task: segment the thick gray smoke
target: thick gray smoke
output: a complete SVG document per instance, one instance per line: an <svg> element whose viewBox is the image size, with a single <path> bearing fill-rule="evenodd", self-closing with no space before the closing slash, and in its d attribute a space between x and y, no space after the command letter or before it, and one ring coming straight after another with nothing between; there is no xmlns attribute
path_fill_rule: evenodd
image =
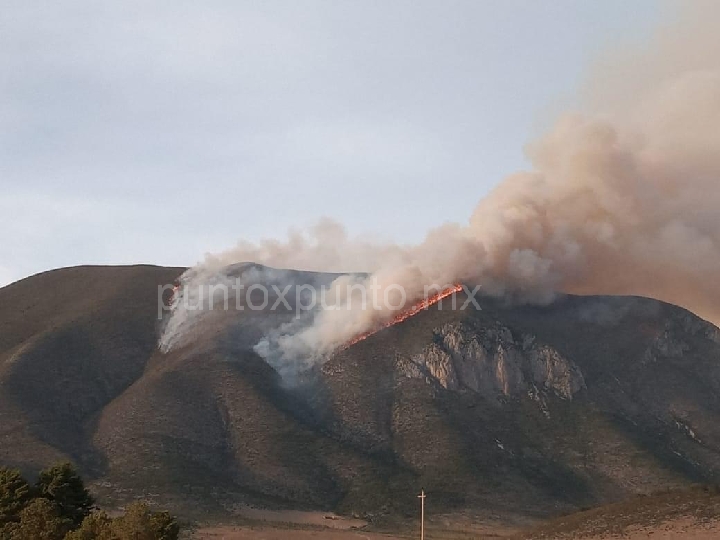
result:
<svg viewBox="0 0 720 540"><path fill-rule="evenodd" d="M211 256L188 274L186 282L201 283L212 278L221 267L240 261L254 261L277 267L329 271L365 271L382 289L398 283L406 289L409 301L421 296L426 285L462 282L481 283L488 293L511 293L531 301L549 301L557 291L587 294L627 294L648 296L680 305L717 324L720 318L720 212L720 34L715 26L720 17L720 2L694 2L679 17L677 24L659 30L652 45L640 51L603 59L606 67L597 69L583 99L589 104L583 113L565 113L550 132L527 149L534 169L507 178L485 199L480 202L467 224L447 225L430 232L424 242L416 246L378 245L348 238L340 224L324 221L308 232L292 234L287 242L269 241L256 245L243 243L228 252ZM319 310L307 326L282 336L282 350L289 354L315 354L327 352L392 314L381 310Z"/></svg>

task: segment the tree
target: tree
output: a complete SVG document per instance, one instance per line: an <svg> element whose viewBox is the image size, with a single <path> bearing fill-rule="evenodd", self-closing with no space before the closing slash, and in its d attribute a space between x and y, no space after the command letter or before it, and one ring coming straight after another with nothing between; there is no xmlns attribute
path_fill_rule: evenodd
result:
<svg viewBox="0 0 720 540"><path fill-rule="evenodd" d="M124 515L115 519L112 526L113 537L119 540L156 540L155 536L152 529L152 515L146 503L138 502L128 506Z"/></svg>
<svg viewBox="0 0 720 540"><path fill-rule="evenodd" d="M64 540L113 540L112 531L112 524L113 520L103 511L94 511L85 518L79 528L67 534Z"/></svg>
<svg viewBox="0 0 720 540"><path fill-rule="evenodd" d="M62 463L41 471L36 485L39 495L55 503L62 517L70 520L74 528L78 527L93 509L94 501L74 467L69 463Z"/></svg>
<svg viewBox="0 0 720 540"><path fill-rule="evenodd" d="M167 512L152 512L146 502L139 502L129 505L124 515L114 519L104 512L95 509L93 500L80 477L71 464L65 463L41 471L35 489L31 487L18 471L0 467L0 540L178 540L180 528L175 517Z"/></svg>
<svg viewBox="0 0 720 540"><path fill-rule="evenodd" d="M176 520L168 512L152 512L147 504L143 502L137 502L128 506L124 515L115 519L112 525L113 539L124 540L177 540L179 533L179 527Z"/></svg>
<svg viewBox="0 0 720 540"><path fill-rule="evenodd" d="M7 538L11 540L62 540L72 526L70 520L62 517L55 504L47 499L39 498L29 503L20 513L20 522L9 525Z"/></svg>
<svg viewBox="0 0 720 540"><path fill-rule="evenodd" d="M19 471L6 468L0 468L0 530L9 523L19 521L19 515L22 510L29 502L31 498L31 490L29 484L21 475Z"/></svg>
<svg viewBox="0 0 720 540"><path fill-rule="evenodd" d="M175 517L166 511L152 513L151 522L156 540L177 540L179 536L180 527Z"/></svg>

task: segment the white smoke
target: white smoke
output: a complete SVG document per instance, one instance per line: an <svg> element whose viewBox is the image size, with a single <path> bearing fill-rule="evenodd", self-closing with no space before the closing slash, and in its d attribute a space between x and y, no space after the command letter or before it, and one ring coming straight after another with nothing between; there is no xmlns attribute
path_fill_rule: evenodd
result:
<svg viewBox="0 0 720 540"><path fill-rule="evenodd" d="M614 67L598 69L586 94L587 111L563 115L549 133L527 149L534 169L507 178L488 197L480 202L467 224L446 225L430 232L424 242L416 246L380 245L348 237L341 225L325 219L308 232L293 232L287 241L268 241L257 244L242 243L232 250L213 256L189 272L185 282L209 281L222 267L240 261L254 261L274 267L343 272L366 272L382 290L396 283L403 286L410 301L420 297L428 284L465 282L482 283L486 291L498 294L510 292L531 301L549 301L557 291L585 294L627 294L648 296L680 305L716 323L720 322L720 287L715 281L720 272L720 34L715 26L720 17L720 2L693 2L679 15L677 24L660 29L651 47L614 57ZM318 311L310 324L275 337L284 353L305 356L327 352L392 314L382 310L347 309ZM182 331L182 325L170 325L176 331Z"/></svg>

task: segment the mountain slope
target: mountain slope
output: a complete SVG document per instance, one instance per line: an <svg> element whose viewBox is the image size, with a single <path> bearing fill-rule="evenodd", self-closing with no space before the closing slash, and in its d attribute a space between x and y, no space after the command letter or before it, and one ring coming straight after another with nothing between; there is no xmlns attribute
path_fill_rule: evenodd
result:
<svg viewBox="0 0 720 540"><path fill-rule="evenodd" d="M337 432L371 448L382 448L411 466L427 489L443 493L445 500L482 505L488 500L532 508L544 500L556 505L586 505L687 482L716 480L720 469L717 432L720 349L717 329L678 308L643 299L567 297L546 308L506 307L485 299L482 312L427 311L340 354L323 367Z"/></svg>
<svg viewBox="0 0 720 540"><path fill-rule="evenodd" d="M485 297L481 310L434 307L335 354L291 388L251 348L272 313L217 312L207 319L195 340L164 354L158 351L157 286L174 281L183 270L152 267L80 267L45 273L0 289L0 461L32 471L62 457L74 459L93 477L99 497L118 501L137 495L151 495L184 510L219 511L240 503L329 508L345 512L403 514L415 508L412 492L423 486L432 494L434 510L475 509L479 511L548 514L666 487L717 480L720 474L720 333L715 327L676 307L641 298L562 297L547 307L511 306ZM294 283L319 279L317 275L294 273Z"/></svg>
<svg viewBox="0 0 720 540"><path fill-rule="evenodd" d="M135 267L79 267L43 273L0 289L0 455L0 462L36 468L52 460L71 458L92 464L94 451L85 444L92 430L93 416L142 375L146 363L155 350L156 304L157 286L174 280L183 270L139 266Z"/></svg>

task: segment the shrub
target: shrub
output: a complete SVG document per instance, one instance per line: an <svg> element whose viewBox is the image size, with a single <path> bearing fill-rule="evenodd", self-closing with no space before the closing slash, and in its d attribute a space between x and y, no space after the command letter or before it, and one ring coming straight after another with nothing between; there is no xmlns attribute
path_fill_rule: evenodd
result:
<svg viewBox="0 0 720 540"><path fill-rule="evenodd" d="M70 520L62 517L56 505L47 499L37 498L30 502L20 513L20 521L12 524L7 528L7 540L63 540L66 534L72 527Z"/></svg>
<svg viewBox="0 0 720 540"><path fill-rule="evenodd" d="M94 511L85 518L79 528L66 534L65 540L113 540L111 527L112 523L112 519L103 511Z"/></svg>

